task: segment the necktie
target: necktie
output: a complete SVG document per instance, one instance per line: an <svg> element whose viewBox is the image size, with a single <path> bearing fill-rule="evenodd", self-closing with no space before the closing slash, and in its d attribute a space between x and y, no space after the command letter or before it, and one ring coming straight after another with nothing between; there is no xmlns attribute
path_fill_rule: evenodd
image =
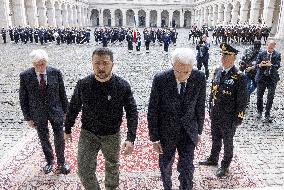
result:
<svg viewBox="0 0 284 190"><path fill-rule="evenodd" d="M44 74L40 74L40 89L43 95L43 96L47 96L47 87L46 82L44 76Z"/></svg>
<svg viewBox="0 0 284 190"><path fill-rule="evenodd" d="M180 82L181 87L180 90L180 95L183 97L185 95L186 83L184 82Z"/></svg>

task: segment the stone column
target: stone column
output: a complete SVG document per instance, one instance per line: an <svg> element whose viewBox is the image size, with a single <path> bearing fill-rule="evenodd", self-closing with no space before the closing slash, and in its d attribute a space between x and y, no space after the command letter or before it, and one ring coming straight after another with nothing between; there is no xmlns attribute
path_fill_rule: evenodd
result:
<svg viewBox="0 0 284 190"><path fill-rule="evenodd" d="M173 11L172 10L168 10L169 12L169 22L168 26L171 27L172 27L173 15Z"/></svg>
<svg viewBox="0 0 284 190"><path fill-rule="evenodd" d="M1 29L3 27L7 29L8 26L12 24L9 23L9 14L10 14L8 6L8 1L6 0L0 0L0 25Z"/></svg>
<svg viewBox="0 0 284 190"><path fill-rule="evenodd" d="M101 9L99 13L99 26L103 26L103 9Z"/></svg>
<svg viewBox="0 0 284 190"><path fill-rule="evenodd" d="M263 19L265 23L268 27L272 27L272 23L274 11L275 11L274 8L275 7L266 7L264 10L263 15Z"/></svg>
<svg viewBox="0 0 284 190"><path fill-rule="evenodd" d="M71 8L68 9L67 7L68 15L68 19L69 27L73 27L74 26L73 17L73 9Z"/></svg>
<svg viewBox="0 0 284 190"><path fill-rule="evenodd" d="M220 6L222 5L218 6L218 24L223 24L224 16L224 10L222 6Z"/></svg>
<svg viewBox="0 0 284 190"><path fill-rule="evenodd" d="M122 9L121 12L122 10L122 25L125 26L126 26L126 10Z"/></svg>
<svg viewBox="0 0 284 190"><path fill-rule="evenodd" d="M26 17L25 13L24 0L13 0L14 9L13 13L14 12L15 25L17 26L21 25L19 26L25 26L26 24Z"/></svg>
<svg viewBox="0 0 284 190"><path fill-rule="evenodd" d="M45 6L43 5L42 7L38 7L38 16L39 26L46 27L47 27L47 18L46 13L47 11Z"/></svg>
<svg viewBox="0 0 284 190"><path fill-rule="evenodd" d="M53 3L50 8L49 6L47 10L48 16L48 25L50 26L54 26L52 27L56 26L55 13L55 9Z"/></svg>
<svg viewBox="0 0 284 190"><path fill-rule="evenodd" d="M243 24L248 21L248 17L249 9L243 4L241 4L240 15L240 24Z"/></svg>
<svg viewBox="0 0 284 190"><path fill-rule="evenodd" d="M229 10L230 12L228 5L225 7L224 14L224 18L223 25L231 24L229 23L230 21L230 14Z"/></svg>
<svg viewBox="0 0 284 190"><path fill-rule="evenodd" d="M232 16L231 21L232 24L237 24L237 22L239 18L238 9L237 10L237 5L234 5L232 12Z"/></svg>
<svg viewBox="0 0 284 190"><path fill-rule="evenodd" d="M115 21L115 11L113 8L111 11L110 9L111 21L111 27L114 27L116 22Z"/></svg>
<svg viewBox="0 0 284 190"><path fill-rule="evenodd" d="M212 25L215 26L218 24L218 7L219 6L215 5L213 7L213 21Z"/></svg>
<svg viewBox="0 0 284 190"><path fill-rule="evenodd" d="M253 1L251 2L251 6L250 15L249 24L254 24L258 23L259 13L259 8L255 1Z"/></svg>
<svg viewBox="0 0 284 190"><path fill-rule="evenodd" d="M77 14L77 10L75 7L73 10L73 23L74 27L78 27L78 21L77 18L78 20Z"/></svg>
<svg viewBox="0 0 284 190"><path fill-rule="evenodd" d="M136 24L136 27L139 27L139 21L138 10L136 9L132 10L134 11L134 15ZM134 25L132 26L135 26L135 22Z"/></svg>
<svg viewBox="0 0 284 190"><path fill-rule="evenodd" d="M82 17L82 13L80 5L77 10L77 21L78 19L77 23L78 27L82 27L82 19L81 21Z"/></svg>
<svg viewBox="0 0 284 190"><path fill-rule="evenodd" d="M161 27L161 10L157 10L157 27Z"/></svg>
<svg viewBox="0 0 284 190"><path fill-rule="evenodd" d="M150 10L145 10L146 14L146 22L145 20L146 24L145 22L146 26L146 27L150 27Z"/></svg>
<svg viewBox="0 0 284 190"><path fill-rule="evenodd" d="M209 7L208 10L208 14L209 12L208 17L208 26L212 26L213 20L213 12L212 7Z"/></svg>
<svg viewBox="0 0 284 190"><path fill-rule="evenodd" d="M281 1L281 6L280 10L279 21L276 35L275 36L276 38L284 40L284 31L283 33L284 29L284 1Z"/></svg>
<svg viewBox="0 0 284 190"><path fill-rule="evenodd" d="M63 8L62 11L62 22L64 27L69 27L69 21L68 17L69 19L67 7L65 6L61 7Z"/></svg>
<svg viewBox="0 0 284 190"><path fill-rule="evenodd" d="M208 7L205 7L204 10L204 15L203 24L207 24L208 26L208 18L209 12Z"/></svg>
<svg viewBox="0 0 284 190"><path fill-rule="evenodd" d="M180 27L183 28L184 26L184 11L181 11L180 14ZM189 25L189 27L190 27L190 26Z"/></svg>
<svg viewBox="0 0 284 190"><path fill-rule="evenodd" d="M63 22L63 20L62 16L63 18L62 12L63 12L61 8L59 7L57 7L56 11L55 9L56 21L56 26L58 27L62 27L63 25L62 20Z"/></svg>
<svg viewBox="0 0 284 190"><path fill-rule="evenodd" d="M86 27L86 10L84 7L82 10L82 26L85 27Z"/></svg>
<svg viewBox="0 0 284 190"><path fill-rule="evenodd" d="M31 26L32 27L37 27L39 25L38 20L37 13L36 4L36 0L31 0L30 2L31 4L26 5L27 20L27 24Z"/></svg>

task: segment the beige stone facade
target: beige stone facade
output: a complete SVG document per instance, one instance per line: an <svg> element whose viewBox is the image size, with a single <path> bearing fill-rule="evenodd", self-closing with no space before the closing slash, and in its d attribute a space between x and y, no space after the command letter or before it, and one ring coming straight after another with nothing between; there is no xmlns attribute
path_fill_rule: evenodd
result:
<svg viewBox="0 0 284 190"><path fill-rule="evenodd" d="M160 27L164 26L189 28L193 25L201 26L206 23L209 26L233 24L265 24L272 28L271 34L278 38L284 39L284 15L283 0L112 0L108 1L102 0L0 0L0 26L3 27L25 25L34 26L54 26L58 27L89 26L117 26Z"/></svg>

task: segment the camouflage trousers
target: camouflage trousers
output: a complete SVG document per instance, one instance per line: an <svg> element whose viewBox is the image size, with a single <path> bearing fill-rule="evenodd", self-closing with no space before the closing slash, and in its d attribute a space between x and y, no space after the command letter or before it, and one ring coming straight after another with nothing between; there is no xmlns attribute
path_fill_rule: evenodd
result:
<svg viewBox="0 0 284 190"><path fill-rule="evenodd" d="M119 159L120 143L121 141L120 136L120 132L114 135L102 136L98 136L86 130L82 129L80 135L78 146L78 175L83 185L86 190L100 190L100 188L96 174L97 158L99 150L101 150L105 159L105 186L106 190L113 190L118 189L119 183Z"/></svg>

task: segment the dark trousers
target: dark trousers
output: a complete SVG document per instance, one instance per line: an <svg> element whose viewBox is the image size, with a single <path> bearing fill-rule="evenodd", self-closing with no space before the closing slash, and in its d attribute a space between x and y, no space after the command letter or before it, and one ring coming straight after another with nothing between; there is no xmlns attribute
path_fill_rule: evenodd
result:
<svg viewBox="0 0 284 190"><path fill-rule="evenodd" d="M198 58L197 61L197 66L198 70L201 70L202 66L203 65L205 69L205 75L207 80L209 77L208 61L208 59L206 58Z"/></svg>
<svg viewBox="0 0 284 190"><path fill-rule="evenodd" d="M3 41L5 44L6 42L6 35L2 35Z"/></svg>
<svg viewBox="0 0 284 190"><path fill-rule="evenodd" d="M222 161L221 164L222 167L228 168L230 164L233 157L233 147L234 149L233 142L233 138L235 134L236 130L236 127L231 125L233 124L229 122L231 121L225 122L215 122L215 118L211 118L211 126L212 144L211 153L209 159L217 163L219 159L219 155L222 147L222 141L223 139L224 149L224 156ZM219 119L221 118L216 118Z"/></svg>
<svg viewBox="0 0 284 190"><path fill-rule="evenodd" d="M52 147L49 139L50 139L49 131L48 126L48 122L46 121L47 122L43 122L40 124L36 124L37 128L37 131L38 135L47 163L49 164L53 163L54 159L54 156ZM57 164L61 165L64 164L65 161L64 152L65 143L64 138L63 126L62 125L60 126L56 125L53 123L51 123L54 135L54 141L55 149L57 160Z"/></svg>
<svg viewBox="0 0 284 190"><path fill-rule="evenodd" d="M277 83L273 82L258 82L257 85L257 108L258 112L263 112L263 96L266 89L267 87L268 91L267 98L266 106L265 110L266 108L265 116L270 116L270 113L272 106L275 93L275 91Z"/></svg>
<svg viewBox="0 0 284 190"><path fill-rule="evenodd" d="M164 51L167 52L168 52L169 44L168 43L164 43Z"/></svg>
<svg viewBox="0 0 284 190"><path fill-rule="evenodd" d="M184 130L180 135L180 138L176 145L170 144L163 144L163 142L161 142L162 144L163 152L164 153L159 155L159 165L161 173L161 176L163 184L165 190L171 190L172 188L172 183L171 179L172 173L172 166L175 158L175 154L176 150L177 149L179 157L177 168L177 170L180 174L178 178L180 182L180 190L191 190L193 186L193 182L192 182L194 170L193 160L194 158L194 153L195 145L191 139Z"/></svg>
<svg viewBox="0 0 284 190"><path fill-rule="evenodd" d="M247 87L249 94L249 96L253 93L257 86L257 85L254 78L253 78L246 76L247 80Z"/></svg>

